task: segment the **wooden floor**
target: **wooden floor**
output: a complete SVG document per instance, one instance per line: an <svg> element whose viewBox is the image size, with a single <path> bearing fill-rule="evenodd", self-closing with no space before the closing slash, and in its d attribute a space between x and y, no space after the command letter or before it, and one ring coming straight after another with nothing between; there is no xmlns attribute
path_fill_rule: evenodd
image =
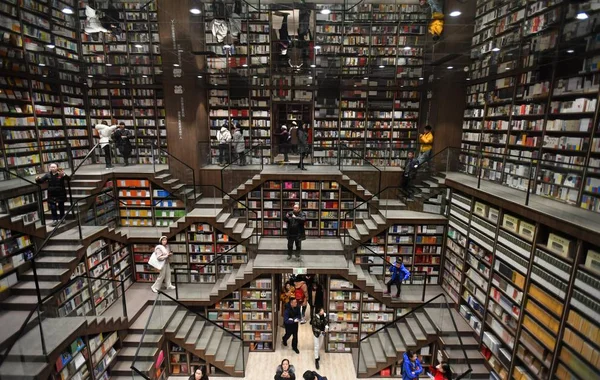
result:
<svg viewBox="0 0 600 380"><path fill-rule="evenodd" d="M283 328L280 328L277 347L275 352L263 353L250 353L245 380L269 380L274 377L276 368L284 358L288 358L295 368L297 380L301 380L305 370L316 370L314 364L313 337L310 323L300 325L298 348L300 352L299 356L291 350L291 338L288 342L288 347L283 347L281 343L281 337L284 335ZM357 380L351 353L325 353L322 347L321 354L320 368L317 372L323 376L327 376L329 380ZM214 377L220 380L236 380L241 378L227 377ZM190 377L178 377L172 376L168 379L186 380Z"/></svg>

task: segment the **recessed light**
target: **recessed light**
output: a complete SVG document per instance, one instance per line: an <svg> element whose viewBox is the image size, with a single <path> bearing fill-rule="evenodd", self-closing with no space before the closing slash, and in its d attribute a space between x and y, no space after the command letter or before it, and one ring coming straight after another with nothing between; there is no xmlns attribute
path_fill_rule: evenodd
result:
<svg viewBox="0 0 600 380"><path fill-rule="evenodd" d="M141 76L144 78L145 78L149 77L146 75Z"/></svg>
<svg viewBox="0 0 600 380"><path fill-rule="evenodd" d="M39 63L40 68L41 67L45 67L46 65L43 63Z"/></svg>
<svg viewBox="0 0 600 380"><path fill-rule="evenodd" d="M264 83L261 83L261 86L264 86Z"/></svg>
<svg viewBox="0 0 600 380"><path fill-rule="evenodd" d="M368 77L365 77L362 79L367 80L368 80Z"/></svg>
<svg viewBox="0 0 600 380"><path fill-rule="evenodd" d="M258 77L257 76L253 76L253 79L257 79Z"/></svg>
<svg viewBox="0 0 600 380"><path fill-rule="evenodd" d="M461 15L463 13L459 11L453 11L448 14L452 17L457 17Z"/></svg>
<svg viewBox="0 0 600 380"><path fill-rule="evenodd" d="M500 51L500 48L496 47L495 47L491 49L491 51L496 52Z"/></svg>
<svg viewBox="0 0 600 380"><path fill-rule="evenodd" d="M311 64L310 66L311 68L315 68L317 66L315 64Z"/></svg>
<svg viewBox="0 0 600 380"><path fill-rule="evenodd" d="M242 67L248 67L248 64L244 63L243 65L242 63Z"/></svg>
<svg viewBox="0 0 600 380"><path fill-rule="evenodd" d="M588 19L589 15L588 17L587 13L583 12L579 12L576 16L577 19L579 20L583 20Z"/></svg>
<svg viewBox="0 0 600 380"><path fill-rule="evenodd" d="M179 67L180 65L177 63L173 63L174 68L175 67Z"/></svg>
<svg viewBox="0 0 600 380"><path fill-rule="evenodd" d="M424 78L423 77L419 77L419 80L424 80Z"/></svg>
<svg viewBox="0 0 600 380"><path fill-rule="evenodd" d="M574 53L574 50L570 49L566 51L568 52L567 53L571 54Z"/></svg>
<svg viewBox="0 0 600 380"><path fill-rule="evenodd" d="M308 76L308 79L313 79L313 77L312 76Z"/></svg>
<svg viewBox="0 0 600 380"><path fill-rule="evenodd" d="M198 75L197 78L201 79L202 77L202 75Z"/></svg>
<svg viewBox="0 0 600 380"><path fill-rule="evenodd" d="M315 44L314 49L317 50L321 49L321 46L317 45L316 46Z"/></svg>
<svg viewBox="0 0 600 380"><path fill-rule="evenodd" d="M379 68L383 68L386 66L382 65L379 65Z"/></svg>
<svg viewBox="0 0 600 380"><path fill-rule="evenodd" d="M93 75L89 74L88 77L89 78L93 78Z"/></svg>
<svg viewBox="0 0 600 380"><path fill-rule="evenodd" d="M123 85L121 86L125 86L125 82L120 83Z"/></svg>
<svg viewBox="0 0 600 380"><path fill-rule="evenodd" d="M451 70L452 68L453 70L453 66L448 66L447 69Z"/></svg>
<svg viewBox="0 0 600 380"><path fill-rule="evenodd" d="M200 9L196 8L192 8L190 9L190 13L191 13L195 15L199 15L201 13Z"/></svg>
<svg viewBox="0 0 600 380"><path fill-rule="evenodd" d="M327 8L322 8L324 9L321 9L320 13L324 15L329 15L331 12L331 10Z"/></svg>
<svg viewBox="0 0 600 380"><path fill-rule="evenodd" d="M413 49L409 46L406 46L402 49L406 50L410 50Z"/></svg>
<svg viewBox="0 0 600 380"><path fill-rule="evenodd" d="M53 44L47 44L46 47L50 49L54 49L55 47L55 45Z"/></svg>
<svg viewBox="0 0 600 380"><path fill-rule="evenodd" d="M113 65L110 63L106 63L106 67L107 66L109 67Z"/></svg>
<svg viewBox="0 0 600 380"><path fill-rule="evenodd" d="M135 44L134 47L137 48L141 48L144 47L140 44Z"/></svg>
<svg viewBox="0 0 600 380"><path fill-rule="evenodd" d="M62 12L69 15L74 14L74 12L72 8L68 7L64 7L62 10Z"/></svg>
<svg viewBox="0 0 600 380"><path fill-rule="evenodd" d="M467 82L468 81L472 80L470 78L466 78Z"/></svg>
<svg viewBox="0 0 600 380"><path fill-rule="evenodd" d="M357 87L356 83L354 86L355 87Z"/></svg>
<svg viewBox="0 0 600 380"><path fill-rule="evenodd" d="M48 76L45 74L42 76L45 78Z"/></svg>

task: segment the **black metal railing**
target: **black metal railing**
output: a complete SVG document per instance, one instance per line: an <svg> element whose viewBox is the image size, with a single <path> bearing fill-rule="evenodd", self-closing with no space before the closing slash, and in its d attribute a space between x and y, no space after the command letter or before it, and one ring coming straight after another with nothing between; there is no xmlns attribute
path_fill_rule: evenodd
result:
<svg viewBox="0 0 600 380"><path fill-rule="evenodd" d="M197 195L195 187L196 183L196 177L195 170L188 164L165 149L161 147L154 141L150 146L153 169L155 175L157 173L155 153L154 155L155 149L160 153L162 153L168 157L167 164L168 170L171 175L183 182L185 186L191 186L193 193L193 199L197 200ZM178 163L181 166L173 165L172 160Z"/></svg>

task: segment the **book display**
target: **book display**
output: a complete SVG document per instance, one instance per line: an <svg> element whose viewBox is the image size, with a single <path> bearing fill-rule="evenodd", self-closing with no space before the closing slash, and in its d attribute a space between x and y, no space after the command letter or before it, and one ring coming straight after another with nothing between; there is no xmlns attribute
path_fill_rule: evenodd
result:
<svg viewBox="0 0 600 380"><path fill-rule="evenodd" d="M89 351L87 346L82 338L76 338L60 355L55 364L55 379L65 380L72 379L90 379L90 375L88 363L89 357Z"/></svg>
<svg viewBox="0 0 600 380"><path fill-rule="evenodd" d="M32 257L35 250L35 246L29 235L24 234L8 229L0 228L0 293L5 291L18 282L17 275L17 268L23 264Z"/></svg>
<svg viewBox="0 0 600 380"><path fill-rule="evenodd" d="M598 34L594 26L598 18L598 5L595 1L571 2L559 1L515 2L499 5L492 1L480 0L477 4L474 35L472 42L470 74L463 125L462 148L469 151L462 152L463 171L469 174L477 174L478 152L483 152L481 178L526 191L529 185L536 194L596 211L600 210L597 193L599 159L595 155L597 141L596 132L599 85L597 71L597 46ZM576 17L581 12L585 12L585 18Z"/></svg>
<svg viewBox="0 0 600 380"><path fill-rule="evenodd" d="M86 212L84 221L93 225L105 225L111 228L115 228L117 225L117 215L116 198L114 192L114 182L109 180L104 185L101 191L95 196L95 201Z"/></svg>
<svg viewBox="0 0 600 380"><path fill-rule="evenodd" d="M597 247L540 224L471 197L453 191L451 196L443 287L460 306L460 313L476 331L482 352L493 371L494 378L502 379L517 378L585 378L598 370L598 362L594 359L599 347L590 337L600 331L597 322L600 301L596 295L598 271L595 265Z"/></svg>
<svg viewBox="0 0 600 380"><path fill-rule="evenodd" d="M186 376L193 375L194 368L205 365L209 375L217 375L221 374L219 370L199 357L187 351L182 347L172 342L167 342L168 349L168 353L170 374L176 376Z"/></svg>
<svg viewBox="0 0 600 380"><path fill-rule="evenodd" d="M113 332L109 333L101 333L95 336L89 337L89 346L91 354L91 359L93 379L98 380L108 380L110 376L109 370L114 363L121 345L118 334L118 332Z"/></svg>

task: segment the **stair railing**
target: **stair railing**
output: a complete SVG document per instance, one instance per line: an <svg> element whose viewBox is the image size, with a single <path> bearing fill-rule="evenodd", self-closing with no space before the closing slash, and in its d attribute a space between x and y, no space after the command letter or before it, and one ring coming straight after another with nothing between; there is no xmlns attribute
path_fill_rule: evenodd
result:
<svg viewBox="0 0 600 380"><path fill-rule="evenodd" d="M74 168L69 176L74 177L76 173L90 156L91 156L100 145L100 143L96 143L86 154Z"/></svg>
<svg viewBox="0 0 600 380"><path fill-rule="evenodd" d="M192 264L189 268L172 268L175 276L174 284L176 287L175 291L176 299L180 300L179 293L179 288L178 284L182 284L178 280L178 272L188 276L188 283L192 283L191 277L196 274L200 276L205 275L214 275L215 281L199 282L197 283L217 283L219 280L219 276L230 274L232 272L219 272L219 263L229 256L234 256L238 247L245 247L245 244L253 238L249 237L228 248L226 251L217 253L213 259L209 262L205 263ZM214 267L214 272L200 273L203 269ZM242 265L247 263L249 258L248 252L245 253L246 261L238 264ZM197 273L192 273L192 270L197 271ZM232 271L234 271L238 268L233 268ZM232 261L231 266L235 265ZM198 254L203 254L202 252L198 252Z"/></svg>
<svg viewBox="0 0 600 380"><path fill-rule="evenodd" d="M254 145L240 154L232 152L233 145L229 147L229 151L231 154L227 162L220 171L221 189L228 192L232 191L255 175L261 173L264 167L262 155L262 145ZM258 157L258 163L254 163L256 157Z"/></svg>
<svg viewBox="0 0 600 380"><path fill-rule="evenodd" d="M132 362L131 369L138 375L143 377L144 379L151 380L150 377L146 376L143 371L135 366L139 353L141 347L143 343L146 333L149 329L150 323L154 317L156 307L162 304L162 302L174 304L179 308L181 308L201 319L207 324L209 324L223 331L224 334L231 336L232 341L239 341L242 353L243 376L245 376L246 368L244 349L245 343L242 337L239 336L228 330L222 326L206 317L192 310L186 305L161 290L159 290L151 311L139 344ZM168 325L165 322L165 327Z"/></svg>
<svg viewBox="0 0 600 380"><path fill-rule="evenodd" d="M464 372L456 377L456 379L462 379L470 373L472 372L472 368L467 359L467 355L464 346L461 335L458 331L458 327L450 306L447 300L447 296L443 293L440 293L427 301L414 308L390 322L361 338L358 343L358 352L356 369L358 378L360 368L361 348L362 343L368 339L388 328L394 328L397 323L404 321L407 317L415 315L418 311L422 310L426 307L439 307L436 305L441 305L440 309L447 312L452 323L453 329L456 333L463 356L468 369ZM438 299L443 299L439 302L433 303ZM439 325L435 325L434 328L438 329ZM432 362L433 360L433 354L432 356Z"/></svg>
<svg viewBox="0 0 600 380"><path fill-rule="evenodd" d="M4 172L8 175L8 180L10 180L10 177L14 177L36 187L36 194L38 206L38 210L37 211L39 219L42 225L46 224L44 211L43 204L43 194L42 187L37 183L14 172L13 172L6 168L0 168L0 171Z"/></svg>
<svg viewBox="0 0 600 380"><path fill-rule="evenodd" d="M170 173L174 175L178 179L182 181L184 185L193 187L193 192L194 200L198 199L197 198L195 186L196 184L196 179L195 170L189 165L165 149L159 146L156 142L152 142L150 145L152 165L154 174L157 174L157 159L155 156L155 150L159 153L166 155L169 159L167 161L167 167ZM178 167L171 162L172 159L182 166ZM191 176L191 184L188 177Z"/></svg>
<svg viewBox="0 0 600 380"><path fill-rule="evenodd" d="M61 318L73 316L81 316L77 313L73 313L78 309L76 308L66 312L61 312L56 301L60 300L59 293L63 292L72 285L87 282L87 287L82 287L73 292L70 291L69 295L64 296L75 297L85 289L90 290L90 298L84 302L89 302L94 316L98 316L103 315L96 310L95 300L91 297L92 281L99 281L107 283L98 287L98 290L110 283L116 284L112 294L116 294L116 298L111 305L112 306L120 296L122 300L122 316L127 318L127 304L124 280L111 279L79 275L72 278L64 285L54 290L39 301L35 308L30 311L19 329L13 336L9 338L9 342L6 348L0 356L0 367L9 356L21 355L19 353L11 354L11 351L18 340L30 331L37 327L39 330L39 337L43 353L48 364L52 364L52 361L48 361L50 353L47 348L43 324L43 321L49 318ZM108 310L111 306L104 308L104 311ZM90 315L89 312L83 315ZM36 318L33 321L34 314Z"/></svg>
<svg viewBox="0 0 600 380"><path fill-rule="evenodd" d="M341 172L354 180L360 185L374 193L380 193L381 187L382 171L378 167L374 165L366 158L357 152L357 148L348 145L344 143L338 143L338 167ZM357 160L361 163L358 167L365 167L368 172L368 175L361 174L365 170L357 170L357 166L354 162ZM373 174L375 174L376 184L372 184ZM345 160L350 160L350 163L345 163Z"/></svg>
<svg viewBox="0 0 600 380"><path fill-rule="evenodd" d="M156 312L157 305L161 305L163 296L162 292L155 297L149 316L145 324L144 329L132 361L130 368L133 372L132 375L132 379L136 379L136 374L147 380L151 380L151 378L145 375L141 370L137 369L135 365L139 354L140 350L144 343L144 339L148 333L150 324L151 322L156 320L155 311L157 315L160 312ZM166 360L169 360L168 356ZM159 314L159 318L161 317Z"/></svg>

